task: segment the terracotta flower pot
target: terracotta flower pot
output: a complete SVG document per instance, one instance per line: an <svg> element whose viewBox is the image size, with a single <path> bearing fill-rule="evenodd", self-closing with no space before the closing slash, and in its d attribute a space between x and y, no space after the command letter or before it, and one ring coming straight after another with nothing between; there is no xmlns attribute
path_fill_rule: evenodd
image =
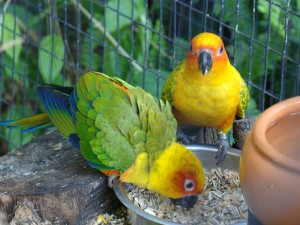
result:
<svg viewBox="0 0 300 225"><path fill-rule="evenodd" d="M280 225L285 224L300 224L300 97L295 97L276 104L265 111L257 119L244 145L240 161L240 171L241 187L245 200L251 211L262 224Z"/></svg>

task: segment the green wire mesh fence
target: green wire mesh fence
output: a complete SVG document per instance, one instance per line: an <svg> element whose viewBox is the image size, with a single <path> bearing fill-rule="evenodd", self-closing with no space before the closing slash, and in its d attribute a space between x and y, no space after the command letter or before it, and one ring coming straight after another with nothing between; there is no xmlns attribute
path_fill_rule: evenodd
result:
<svg viewBox="0 0 300 225"><path fill-rule="evenodd" d="M48 83L71 86L75 83L79 76L90 70L99 71L113 76L117 76L131 83L142 87L154 95L159 97L166 78L179 61L185 59L190 39L195 35L204 31L216 33L222 37L231 60L247 83L251 94L251 104L247 114L257 115L266 108L282 100L299 94L300 64L300 0L276 0L229 1L221 0L151 0L89 0L84 1L70 0L47 1L43 0L1 0L0 8L0 120L16 119L34 114L43 110L35 91L39 84ZM0 127L0 150L4 152L28 141L39 133L22 133L18 130L10 130Z"/></svg>

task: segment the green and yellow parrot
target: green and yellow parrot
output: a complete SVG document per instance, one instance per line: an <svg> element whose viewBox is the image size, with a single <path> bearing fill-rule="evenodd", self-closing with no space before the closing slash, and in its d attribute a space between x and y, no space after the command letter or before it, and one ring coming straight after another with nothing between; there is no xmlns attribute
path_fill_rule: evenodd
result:
<svg viewBox="0 0 300 225"><path fill-rule="evenodd" d="M37 92L46 110L46 113L13 121L5 121L0 124L10 127L19 127L25 131L54 126L79 150L89 165L100 170L107 175L118 174L121 181L131 183L141 187L146 188L173 199L184 199L178 203L187 208L195 203L195 196L203 191L205 180L204 173L201 163L195 155L183 145L176 142L176 132L177 124L169 104L157 99L139 87L133 87L121 79L110 77L101 73L90 72L80 77L75 87L64 87L53 85L47 85L39 87Z"/></svg>
<svg viewBox="0 0 300 225"><path fill-rule="evenodd" d="M236 116L244 119L245 111L249 104L249 92L246 84L234 66L230 64L223 42L220 37L212 33L205 32L197 35L191 40L190 47L186 59L179 64L169 76L164 86L162 94L162 99L169 102L171 104L174 115L177 120L179 125L186 124L199 126L216 127L220 135L218 144L219 148L216 158L218 164L225 157L227 149L229 145L225 135L231 128Z"/></svg>

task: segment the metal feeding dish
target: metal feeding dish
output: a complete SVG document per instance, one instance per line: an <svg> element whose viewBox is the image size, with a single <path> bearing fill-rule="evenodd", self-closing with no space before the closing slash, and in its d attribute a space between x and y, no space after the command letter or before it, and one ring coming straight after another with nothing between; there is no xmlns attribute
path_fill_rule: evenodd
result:
<svg viewBox="0 0 300 225"><path fill-rule="evenodd" d="M193 151L196 156L200 159L204 168L208 171L214 168L218 168L238 171L239 167L240 151L235 149L229 149L227 154L225 158L220 165L217 166L216 163L215 157L217 150L216 146L208 145L187 145L187 148ZM160 224L171 225L176 225L180 224L169 220L160 218L150 214L141 209L137 206L127 197L126 190L126 184L124 183L118 182L113 185L114 192L115 190L116 195L123 204L128 210L129 219L132 224L135 225L141 224L146 225L156 225ZM246 225L248 221L244 220L240 220L234 225Z"/></svg>

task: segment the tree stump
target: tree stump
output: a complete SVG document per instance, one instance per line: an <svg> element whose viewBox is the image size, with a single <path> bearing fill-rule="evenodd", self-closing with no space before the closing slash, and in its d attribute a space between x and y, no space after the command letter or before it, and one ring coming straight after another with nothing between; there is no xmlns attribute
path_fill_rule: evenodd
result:
<svg viewBox="0 0 300 225"><path fill-rule="evenodd" d="M111 212L120 207L121 203L117 199L111 189L107 187L107 178L97 170L93 169L87 165L80 153L73 147L69 141L65 139L57 132L51 132L38 138L10 153L0 158L0 224L6 224L11 221L11 224L67 224L69 225L86 224L89 219L100 213ZM40 221L40 223L26 223L26 219L33 221ZM20 211L17 211L18 207L22 207L24 215L20 215Z"/></svg>

